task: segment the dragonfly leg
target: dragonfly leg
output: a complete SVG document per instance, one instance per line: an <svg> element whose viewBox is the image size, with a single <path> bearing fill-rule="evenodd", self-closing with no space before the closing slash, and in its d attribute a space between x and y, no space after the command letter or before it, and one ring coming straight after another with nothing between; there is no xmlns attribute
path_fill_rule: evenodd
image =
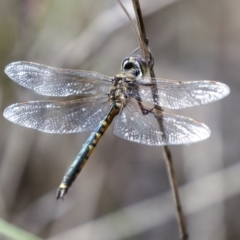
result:
<svg viewBox="0 0 240 240"><path fill-rule="evenodd" d="M131 52L130 56L131 56L136 53L136 52L140 50L140 47L138 47L135 49L133 50L135 51Z"/></svg>
<svg viewBox="0 0 240 240"><path fill-rule="evenodd" d="M144 107L140 101L138 101L138 103L143 115L146 115L153 112L154 108L154 107L150 109L148 109L144 108Z"/></svg>

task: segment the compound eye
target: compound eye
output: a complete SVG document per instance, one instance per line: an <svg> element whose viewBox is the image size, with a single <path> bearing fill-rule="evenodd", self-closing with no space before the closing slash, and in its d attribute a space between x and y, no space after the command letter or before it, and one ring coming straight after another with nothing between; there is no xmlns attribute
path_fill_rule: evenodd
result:
<svg viewBox="0 0 240 240"><path fill-rule="evenodd" d="M122 65L122 70L128 72L126 71L131 71L135 76L136 77L140 77L144 76L147 72L147 66L145 61L146 60L139 56L135 56L137 57L128 57L123 60Z"/></svg>
<svg viewBox="0 0 240 240"><path fill-rule="evenodd" d="M135 67L133 63L131 62L127 62L127 60L123 66L123 70L128 71L134 68Z"/></svg>
<svg viewBox="0 0 240 240"><path fill-rule="evenodd" d="M129 62L129 58L125 58L122 62L121 69L125 71L126 70L128 70L132 68L132 64L133 63Z"/></svg>

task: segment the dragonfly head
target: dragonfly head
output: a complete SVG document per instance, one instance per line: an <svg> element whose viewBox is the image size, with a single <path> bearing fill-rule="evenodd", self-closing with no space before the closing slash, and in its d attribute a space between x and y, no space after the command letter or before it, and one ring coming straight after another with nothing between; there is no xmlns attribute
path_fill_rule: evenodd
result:
<svg viewBox="0 0 240 240"><path fill-rule="evenodd" d="M121 67L124 72L126 72L130 73L136 77L143 77L147 72L147 65L145 59L140 56L131 56L126 58L125 58L122 63Z"/></svg>

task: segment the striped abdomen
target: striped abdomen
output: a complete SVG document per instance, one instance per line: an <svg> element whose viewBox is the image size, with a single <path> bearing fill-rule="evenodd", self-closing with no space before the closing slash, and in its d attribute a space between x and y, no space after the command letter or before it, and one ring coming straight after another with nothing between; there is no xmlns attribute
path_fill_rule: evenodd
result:
<svg viewBox="0 0 240 240"><path fill-rule="evenodd" d="M72 164L71 165L64 176L62 181L58 189L56 199L62 198L67 193L68 189L71 185L84 166L95 147L98 142L108 127L111 123L113 119L119 112L119 107L114 104L113 104L109 112L98 125L94 132L92 132L90 136L82 147L81 151L79 153Z"/></svg>

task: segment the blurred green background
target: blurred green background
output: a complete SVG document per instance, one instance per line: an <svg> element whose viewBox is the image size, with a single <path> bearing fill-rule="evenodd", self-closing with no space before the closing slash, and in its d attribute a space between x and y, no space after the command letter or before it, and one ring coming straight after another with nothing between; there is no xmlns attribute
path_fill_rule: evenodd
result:
<svg viewBox="0 0 240 240"><path fill-rule="evenodd" d="M63 240L67 239L96 240L133 240L178 239L178 232L173 203L161 148L141 145L123 140L113 135L111 126L107 131L63 202L55 200L56 190L68 166L75 157L89 134L55 135L42 133L15 125L0 117L0 217L17 226L44 239ZM239 122L240 110L240 66L240 2L236 0L181 0L141 0L142 8L150 44L155 60L155 72L158 77L180 80L214 79L230 85L231 93L227 98L215 103L174 113L191 117L205 123L211 128L212 136L205 141L187 146L175 146L171 147L174 160L191 240L240 240L240 161L240 126ZM0 100L1 112L12 103L46 98L15 84L4 73L4 66L13 61L26 60L63 68L73 68L96 71L112 76L119 72L121 62L138 44L130 24L117 2L112 0L70 0L66 1L48 0L0 0ZM131 1L122 1L132 14ZM1 235L4 228L0 225L0 239L10 239Z"/></svg>

